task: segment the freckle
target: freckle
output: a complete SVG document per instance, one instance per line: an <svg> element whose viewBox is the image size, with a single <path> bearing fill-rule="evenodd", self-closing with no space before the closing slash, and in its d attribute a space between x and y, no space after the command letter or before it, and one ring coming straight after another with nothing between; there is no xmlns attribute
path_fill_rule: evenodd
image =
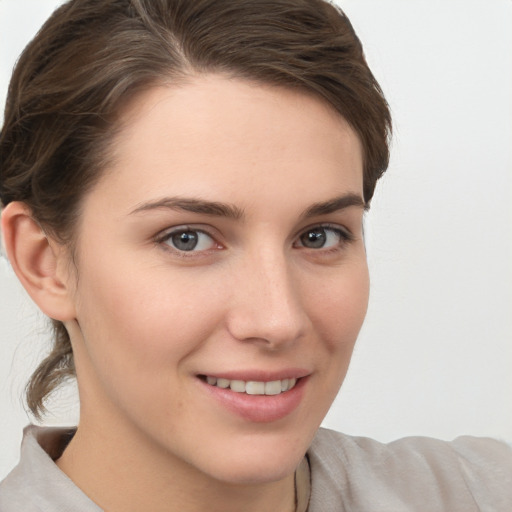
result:
<svg viewBox="0 0 512 512"><path fill-rule="evenodd" d="M177 403L176 408L177 409L175 410L180 411L184 408L184 402L185 401L181 400Z"/></svg>

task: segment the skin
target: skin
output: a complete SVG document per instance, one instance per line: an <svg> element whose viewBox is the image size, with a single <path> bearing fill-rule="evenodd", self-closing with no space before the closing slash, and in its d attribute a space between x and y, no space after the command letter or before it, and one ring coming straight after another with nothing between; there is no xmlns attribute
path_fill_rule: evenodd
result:
<svg viewBox="0 0 512 512"><path fill-rule="evenodd" d="M34 299L47 314L64 321L70 333L75 357L81 404L79 429L57 465L104 510L200 511L294 511L294 473L343 382L368 302L368 274L362 232L363 205L362 154L359 139L344 119L316 97L283 88L257 85L216 75L198 76L180 88L156 87L135 98L121 115L122 129L113 146L113 161L95 188L85 197L77 233L75 270L64 247L39 237L40 262L48 279L35 291L19 265L13 265ZM213 400L198 376L248 370L277 372L296 367L307 374L300 403L291 413L275 421L248 421ZM196 212L161 204L168 197L229 204L229 212ZM168 233L174 229L201 230L199 251L178 251ZM21 205L9 206L4 225L12 231L38 231ZM326 246L307 247L303 234L325 224ZM335 211L311 207L344 197ZM351 236L347 241L336 229Z"/></svg>

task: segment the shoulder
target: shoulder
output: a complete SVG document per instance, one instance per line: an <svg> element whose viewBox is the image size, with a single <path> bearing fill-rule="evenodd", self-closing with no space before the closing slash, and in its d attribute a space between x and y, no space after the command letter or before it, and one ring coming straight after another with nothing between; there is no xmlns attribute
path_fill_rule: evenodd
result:
<svg viewBox="0 0 512 512"><path fill-rule="evenodd" d="M74 429L54 428L48 428L29 426L24 431L19 464L14 468L0 484L0 512L55 512L63 510L80 510L84 512L102 512L99 508L90 501L57 466L54 461L60 454L67 443L74 433Z"/></svg>
<svg viewBox="0 0 512 512"><path fill-rule="evenodd" d="M358 509L367 511L392 512L419 510L457 512L486 511L512 511L512 449L504 443L491 439L465 436L449 442L423 437L409 437L386 444L367 438L350 436L325 429L320 429L308 452L311 469L312 490L310 512L334 510L340 510L340 505L345 505L346 510Z"/></svg>

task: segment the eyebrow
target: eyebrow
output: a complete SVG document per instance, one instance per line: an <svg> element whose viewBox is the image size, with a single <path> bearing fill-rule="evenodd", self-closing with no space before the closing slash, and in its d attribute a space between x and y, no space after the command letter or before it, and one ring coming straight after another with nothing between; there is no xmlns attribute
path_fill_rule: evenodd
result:
<svg viewBox="0 0 512 512"><path fill-rule="evenodd" d="M158 209L163 209L182 210L194 213L203 214L213 216L230 218L236 220L244 218L244 211L234 205L219 202L215 202L191 198L171 197L167 197L155 201L144 203L133 210L131 214Z"/></svg>
<svg viewBox="0 0 512 512"><path fill-rule="evenodd" d="M192 198L172 197L167 197L157 200L144 203L135 208L130 214L134 214L154 210L162 209L181 210L194 213L218 217L224 217L236 220L243 220L245 216L244 210L232 204ZM351 207L368 208L360 195L353 193L348 193L323 202L315 203L306 209L301 215L302 220L317 216L325 215Z"/></svg>
<svg viewBox="0 0 512 512"><path fill-rule="evenodd" d="M304 219L333 213L351 207L357 207L367 211L368 205L366 204L361 196L355 193L348 193L341 196L336 197L328 201L315 203L305 210L301 216Z"/></svg>

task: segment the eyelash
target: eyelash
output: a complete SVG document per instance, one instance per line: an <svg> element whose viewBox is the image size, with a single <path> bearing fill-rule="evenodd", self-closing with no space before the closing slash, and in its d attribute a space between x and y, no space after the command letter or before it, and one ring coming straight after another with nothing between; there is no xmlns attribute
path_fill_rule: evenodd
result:
<svg viewBox="0 0 512 512"><path fill-rule="evenodd" d="M303 236L316 230L322 230L334 232L340 241L334 247L326 248L313 249L303 246L299 246L297 247L305 250L309 249L315 252L330 253L334 253L344 249L345 246L350 243L355 241L355 236L348 230L337 225L327 224L322 224L311 226L300 232L296 238L298 241Z"/></svg>
<svg viewBox="0 0 512 512"><path fill-rule="evenodd" d="M213 235L202 229L189 226L180 226L164 232L155 237L155 241L158 245L162 246L164 250L169 251L180 257L186 258L199 257L209 254L213 250L222 250L224 247L220 243L216 241ZM325 254L334 253L344 249L345 246L355 240L354 236L351 232L336 225L328 224L319 224L307 228L301 231L296 237L296 242L294 242L293 247L303 250L309 250L320 253L321 252ZM167 243L173 236L186 233L198 233L208 236L212 241L212 245L216 245L216 247L209 249L185 251L172 246ZM323 230L333 232L339 238L339 243L333 247L323 248L312 248L296 244L303 236L316 230Z"/></svg>
<svg viewBox="0 0 512 512"><path fill-rule="evenodd" d="M219 250L224 248L220 243L216 241L214 236L206 231L205 230L189 226L180 226L164 232L155 238L155 242L165 250L184 258L200 257L209 254L213 250ZM176 235L184 234L186 233L197 233L208 236L212 241L212 245L217 246L211 249L207 249L196 251L184 251L172 246L166 242Z"/></svg>

